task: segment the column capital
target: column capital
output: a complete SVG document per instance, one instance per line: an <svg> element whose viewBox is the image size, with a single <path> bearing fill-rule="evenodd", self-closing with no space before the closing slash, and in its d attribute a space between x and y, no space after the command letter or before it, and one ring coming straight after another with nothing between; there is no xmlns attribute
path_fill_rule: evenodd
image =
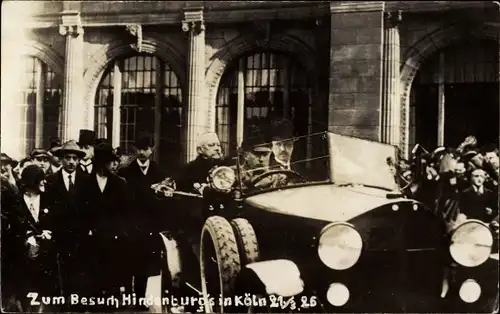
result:
<svg viewBox="0 0 500 314"><path fill-rule="evenodd" d="M402 22L402 11L400 10L396 10L398 11L385 12L384 15L385 24L387 28L391 28L398 27Z"/></svg>
<svg viewBox="0 0 500 314"><path fill-rule="evenodd" d="M139 52L142 52L142 44L143 40L142 31L142 26L139 24L128 24L130 25L126 25L126 31L131 35L136 38L136 43L130 45L135 50Z"/></svg>
<svg viewBox="0 0 500 314"><path fill-rule="evenodd" d="M205 26L203 16L203 8L184 8L184 18L182 22L182 30L185 32L191 32L195 34L199 34L205 30Z"/></svg>
<svg viewBox="0 0 500 314"><path fill-rule="evenodd" d="M63 11L61 14L61 23L59 26L59 33L64 36L71 36L76 37L84 33L80 16L80 12L76 11Z"/></svg>

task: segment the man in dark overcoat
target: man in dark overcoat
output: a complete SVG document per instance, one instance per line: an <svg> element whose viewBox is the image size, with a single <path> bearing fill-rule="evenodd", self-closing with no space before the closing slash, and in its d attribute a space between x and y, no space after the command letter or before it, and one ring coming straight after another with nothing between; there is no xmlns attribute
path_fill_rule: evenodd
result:
<svg viewBox="0 0 500 314"><path fill-rule="evenodd" d="M113 162L118 160L118 156L114 152L112 146L106 143L101 143L95 147L94 166L95 171L90 178L87 190L87 198L89 202L89 210L87 214L89 232L92 236L92 244L89 248L89 253L95 258L92 270L94 296L117 295L122 291L130 291L132 280L128 266L129 239L127 235L127 224L130 219L129 207L130 205L126 180L114 174L111 170Z"/></svg>
<svg viewBox="0 0 500 314"><path fill-rule="evenodd" d="M160 258L159 234L165 226L165 221L162 211L164 206L164 202L159 201L155 196L152 185L160 182L167 177L166 172L152 159L154 148L154 142L150 136L144 135L138 138L134 144L135 152L135 159L127 166L119 170L118 175L126 180L130 192L133 193L133 199L131 203L132 220L132 224L129 228L130 232L134 233L134 242L132 248L135 255L133 259L134 278L133 282L134 290L138 298L145 295L147 280L149 276L154 275L159 268L157 264Z"/></svg>
<svg viewBox="0 0 500 314"><path fill-rule="evenodd" d="M88 184L89 176L82 171L78 171L80 160L86 155L79 147L75 141L68 141L58 150L54 153L60 158L63 167L57 172L47 177L47 194L54 207L54 211L57 211L57 215L54 232L61 235L56 243L60 255L63 283L63 292L68 295L71 293L77 293L81 295L85 295L90 293L90 285L88 273L88 266L91 256L86 256L82 249L88 240L88 234L84 233L87 228L85 220L85 213L88 209L88 204L86 190Z"/></svg>

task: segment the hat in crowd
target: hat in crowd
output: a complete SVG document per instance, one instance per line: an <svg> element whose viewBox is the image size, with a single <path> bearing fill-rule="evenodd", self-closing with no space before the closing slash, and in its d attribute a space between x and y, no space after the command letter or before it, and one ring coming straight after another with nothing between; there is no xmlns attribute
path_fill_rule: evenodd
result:
<svg viewBox="0 0 500 314"><path fill-rule="evenodd" d="M94 149L94 162L99 163L107 163L111 161L119 160L119 156L115 153L115 151L112 146L108 143L104 142L97 145Z"/></svg>
<svg viewBox="0 0 500 314"><path fill-rule="evenodd" d="M81 146L89 145L94 146L96 143L96 135L94 131L85 129L81 129L83 130L80 130L79 137L77 144Z"/></svg>
<svg viewBox="0 0 500 314"><path fill-rule="evenodd" d="M60 149L61 145L61 141L60 138L54 137L53 137L49 139L49 152L53 154L56 150Z"/></svg>
<svg viewBox="0 0 500 314"><path fill-rule="evenodd" d="M30 157L33 159L41 157L50 158L52 157L52 154L49 152L43 149L39 148L36 148L31 152Z"/></svg>
<svg viewBox="0 0 500 314"><path fill-rule="evenodd" d="M39 166L32 164L27 166L22 170L20 181L20 186L23 188L29 187L30 188L35 188L41 181L45 179L45 173Z"/></svg>
<svg viewBox="0 0 500 314"><path fill-rule="evenodd" d="M484 158L481 154L477 154L469 160L468 164L474 169L482 169L484 165Z"/></svg>
<svg viewBox="0 0 500 314"><path fill-rule="evenodd" d="M80 149L80 148L76 141L72 140L70 140L62 145L62 147L53 153L57 156L60 157L70 153L72 154L76 154L79 158L81 158L85 157L86 153Z"/></svg>
<svg viewBox="0 0 500 314"><path fill-rule="evenodd" d="M250 125L247 129L245 133L245 137L240 147L245 151L271 151L272 146L265 135L265 134L259 126L255 125Z"/></svg>
<svg viewBox="0 0 500 314"><path fill-rule="evenodd" d="M276 141L278 141L292 138L294 135L293 125L290 120L284 119L276 119L271 122L270 127L270 132L271 140Z"/></svg>
<svg viewBox="0 0 500 314"><path fill-rule="evenodd" d="M6 154L5 153L1 153L1 160L0 162L4 164L10 164L12 167L13 168L17 166L18 162Z"/></svg>
<svg viewBox="0 0 500 314"><path fill-rule="evenodd" d="M494 153L498 154L499 150L498 146L494 144L488 144L490 145L485 145L481 150L483 154L484 154L492 152L496 152Z"/></svg>
<svg viewBox="0 0 500 314"><path fill-rule="evenodd" d="M448 153L443 156L440 163L439 168L439 173L442 174L448 174L446 173L452 174L454 173L457 162L457 161L452 155Z"/></svg>
<svg viewBox="0 0 500 314"><path fill-rule="evenodd" d="M147 134L142 134L138 136L134 144L134 146L138 149L145 149L154 147L154 142L153 137Z"/></svg>
<svg viewBox="0 0 500 314"><path fill-rule="evenodd" d="M109 140L105 138L98 138L95 142L95 146L97 146L104 143L109 143Z"/></svg>

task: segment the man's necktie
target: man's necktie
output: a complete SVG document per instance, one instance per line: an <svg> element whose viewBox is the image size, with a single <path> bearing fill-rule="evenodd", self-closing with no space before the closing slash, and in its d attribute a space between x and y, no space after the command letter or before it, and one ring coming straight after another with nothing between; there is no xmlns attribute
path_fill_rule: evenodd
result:
<svg viewBox="0 0 500 314"><path fill-rule="evenodd" d="M69 181L68 187L68 191L72 191L74 188L74 183L72 179L72 175L69 175L68 178L68 183Z"/></svg>
<svg viewBox="0 0 500 314"><path fill-rule="evenodd" d="M147 167L148 166L140 166L142 172L144 173L146 171Z"/></svg>
<svg viewBox="0 0 500 314"><path fill-rule="evenodd" d="M36 214L36 212L34 208L33 204L30 204L29 209L32 214L33 218L34 216L35 221L37 221L38 223L38 218Z"/></svg>

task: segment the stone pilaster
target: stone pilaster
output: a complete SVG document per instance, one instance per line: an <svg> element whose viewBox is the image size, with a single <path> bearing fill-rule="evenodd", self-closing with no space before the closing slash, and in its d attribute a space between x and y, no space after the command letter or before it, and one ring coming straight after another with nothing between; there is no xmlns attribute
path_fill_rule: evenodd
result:
<svg viewBox="0 0 500 314"><path fill-rule="evenodd" d="M205 27L203 19L203 12L202 8L190 8L185 10L182 25L182 30L188 34L188 72L187 115L186 138L186 152L185 161L188 162L194 159L197 154L196 149L197 139L199 135L207 131L207 124L208 106L205 95Z"/></svg>
<svg viewBox="0 0 500 314"><path fill-rule="evenodd" d="M87 110L83 101L84 95L83 72L84 68L83 59L83 28L81 22L80 13L76 11L66 11L61 13L61 23L59 27L60 34L66 38L65 51L64 78L63 94L62 127L63 130L62 135L63 141L78 139L79 130L87 127Z"/></svg>
<svg viewBox="0 0 500 314"><path fill-rule="evenodd" d="M400 89L400 43L399 26L402 20L401 10L396 12L385 12L384 29L383 60L382 102L381 107L381 142L399 146L401 145L401 112Z"/></svg>

